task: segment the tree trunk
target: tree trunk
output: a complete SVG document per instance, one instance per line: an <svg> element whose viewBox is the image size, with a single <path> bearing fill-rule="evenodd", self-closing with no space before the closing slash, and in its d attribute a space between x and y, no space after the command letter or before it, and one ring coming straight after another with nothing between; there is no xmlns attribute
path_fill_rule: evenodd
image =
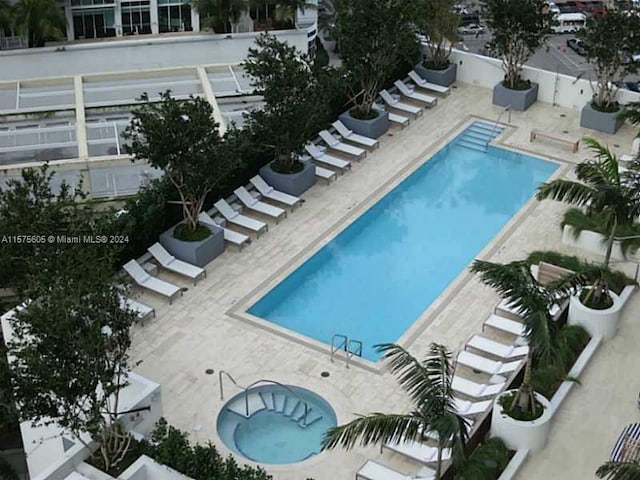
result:
<svg viewBox="0 0 640 480"><path fill-rule="evenodd" d="M438 439L437 451L436 470L434 480L440 480L441 478L442 458L442 454L443 444L439 434Z"/></svg>
<svg viewBox="0 0 640 480"><path fill-rule="evenodd" d="M530 346L528 357L527 355L523 380L513 400L511 407L512 409L517 405L520 410L524 412L530 410L535 414L535 404L533 390L531 385L532 369L532 350Z"/></svg>
<svg viewBox="0 0 640 480"><path fill-rule="evenodd" d="M618 224L617 219L617 215L614 215L613 221L613 225L608 239L607 246L604 263L605 267L609 266L613 245L615 241L615 236Z"/></svg>

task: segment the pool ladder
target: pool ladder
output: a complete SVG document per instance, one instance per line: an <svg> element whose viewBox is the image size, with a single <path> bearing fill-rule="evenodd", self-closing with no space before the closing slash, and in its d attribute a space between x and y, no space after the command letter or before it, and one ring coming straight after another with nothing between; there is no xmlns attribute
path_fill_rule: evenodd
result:
<svg viewBox="0 0 640 480"><path fill-rule="evenodd" d="M331 351L330 358L333 363L335 354L340 351L344 351L346 368L349 368L350 359L355 356L360 357L362 356L363 342L359 340L349 339L346 335L338 334L334 334L331 339Z"/></svg>

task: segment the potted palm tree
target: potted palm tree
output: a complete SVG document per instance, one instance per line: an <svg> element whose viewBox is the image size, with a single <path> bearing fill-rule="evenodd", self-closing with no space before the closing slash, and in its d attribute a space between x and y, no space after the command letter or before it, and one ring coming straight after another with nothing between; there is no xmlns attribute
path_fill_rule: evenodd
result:
<svg viewBox="0 0 640 480"><path fill-rule="evenodd" d="M428 57L414 67L415 71L423 78L428 81L439 85L448 86L454 83L456 79L457 65L449 61L453 45L458 38L457 31L460 21L460 16L454 9L454 0L418 0L416 7L417 14L415 22L417 28L424 32L428 37L427 49L429 53Z"/></svg>
<svg viewBox="0 0 640 480"><path fill-rule="evenodd" d="M442 468L442 452L444 448L451 448L453 464L461 466L465 459L465 445L467 438L468 421L457 413L451 385L454 373L454 367L450 353L444 346L433 343L430 348L428 357L423 361L419 361L403 348L394 344L377 344L376 349L388 363L390 371L395 375L401 387L409 396L415 407L410 413L402 414L373 413L365 416L361 416L346 424L331 428L326 432L322 447L324 450L339 447L350 449L359 444L364 446L403 442L420 441L425 436L431 434L437 438L438 453L437 457L435 479L440 480Z"/></svg>
<svg viewBox="0 0 640 480"><path fill-rule="evenodd" d="M536 197L539 201L549 198L579 207L588 207L587 215L597 215L604 220L603 230L607 232L606 237L601 237L605 243L603 266L599 269L603 272L608 269L618 229L625 225L632 225L640 213L640 198L638 197L636 183L630 181L626 173L620 173L618 159L608 148L590 137L583 140L595 154L594 158L576 165L575 171L578 181L556 179L540 185ZM602 335L606 338L612 337L616 333L621 311L621 306L618 296L609 290L605 274L601 273L593 284L581 290L577 296L572 296L569 308L569 322L582 325L593 335ZM594 245L596 251L601 251L601 245Z"/></svg>
<svg viewBox="0 0 640 480"><path fill-rule="evenodd" d="M521 73L523 64L542 46L549 34L549 29L552 22L552 15L548 10L545 0L487 0L485 4L487 24L492 33L492 38L489 43L490 51L495 51L502 60L502 68L504 72L504 80L495 86L493 92L493 104L505 107L509 106L515 110L526 110L537 100L538 84L522 78Z"/></svg>
<svg viewBox="0 0 640 480"><path fill-rule="evenodd" d="M492 414L491 435L501 438L511 450L528 449L532 452L540 451L546 443L550 427L551 414L549 400L535 389L536 379L544 376L545 380L560 381L564 376L570 356L568 351L585 338L584 330L578 326L565 326L552 318L550 306L569 295L584 282L583 274L571 274L544 286L535 279L527 262L518 261L507 264L499 264L477 260L471 265L471 272L479 274L482 282L493 288L515 308L521 313L525 327L525 337L529 346L522 383L516 390L505 391L496 397Z"/></svg>
<svg viewBox="0 0 640 480"><path fill-rule="evenodd" d="M625 76L638 72L638 64L629 57L640 49L640 23L635 15L629 15L621 10L607 10L605 15L591 15L587 20L586 28L579 31L578 36L585 44L585 55L588 61L592 63L596 79L590 83L593 93L592 99L581 111L580 126L608 133L615 133L624 122L620 115L622 109L616 100L618 89L617 85Z"/></svg>
<svg viewBox="0 0 640 480"><path fill-rule="evenodd" d="M350 0L341 2L338 6L339 23L337 29L342 63L348 73L353 107L339 116L340 120L352 130L359 134L377 139L389 129L388 113L373 108L380 89L391 80L399 65L415 61L418 50L418 42L413 32L412 24L414 13L411 3L404 0L375 1L367 0Z"/></svg>

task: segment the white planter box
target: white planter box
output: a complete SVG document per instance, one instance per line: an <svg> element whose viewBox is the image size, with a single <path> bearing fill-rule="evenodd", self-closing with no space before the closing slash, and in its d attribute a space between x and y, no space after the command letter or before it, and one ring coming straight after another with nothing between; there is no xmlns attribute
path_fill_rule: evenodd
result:
<svg viewBox="0 0 640 480"><path fill-rule="evenodd" d="M605 339L609 339L615 336L624 303L614 292L609 291L609 294L613 300L613 305L607 309L601 310L592 309L583 305L579 298L580 292L570 298L568 317L568 323L572 325L580 325L586 329L592 337L601 337Z"/></svg>
<svg viewBox="0 0 640 480"><path fill-rule="evenodd" d="M566 225L563 230L563 244L582 249L605 256L606 252L606 237L599 233L587 230L583 230L576 239L574 235L574 231L573 227ZM625 257L620 246L620 242L615 241L612 250L611 258L622 260L626 259L640 263L640 256L637 251L628 251L627 256Z"/></svg>
<svg viewBox="0 0 640 480"><path fill-rule="evenodd" d="M491 437L496 436L502 439L506 446L511 450L529 450L532 454L538 452L546 445L550 429L552 416L553 414L549 401L540 394L535 393L535 397L544 407L544 411L541 417L531 421L525 421L515 420L502 412L502 407L498 404L499 399L516 390L509 390L498 395L494 401L492 413L491 432Z"/></svg>

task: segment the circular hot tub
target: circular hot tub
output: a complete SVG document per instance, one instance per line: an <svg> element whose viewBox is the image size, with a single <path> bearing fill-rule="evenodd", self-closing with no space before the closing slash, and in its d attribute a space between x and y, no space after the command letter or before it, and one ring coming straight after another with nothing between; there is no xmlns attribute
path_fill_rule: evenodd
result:
<svg viewBox="0 0 640 480"><path fill-rule="evenodd" d="M263 385L238 394L225 404L218 416L217 423L217 431L226 446L237 454L255 462L265 464L288 464L302 461L319 453L322 439L327 429L337 425L336 415L332 407L320 396L306 389L293 386Z"/></svg>

